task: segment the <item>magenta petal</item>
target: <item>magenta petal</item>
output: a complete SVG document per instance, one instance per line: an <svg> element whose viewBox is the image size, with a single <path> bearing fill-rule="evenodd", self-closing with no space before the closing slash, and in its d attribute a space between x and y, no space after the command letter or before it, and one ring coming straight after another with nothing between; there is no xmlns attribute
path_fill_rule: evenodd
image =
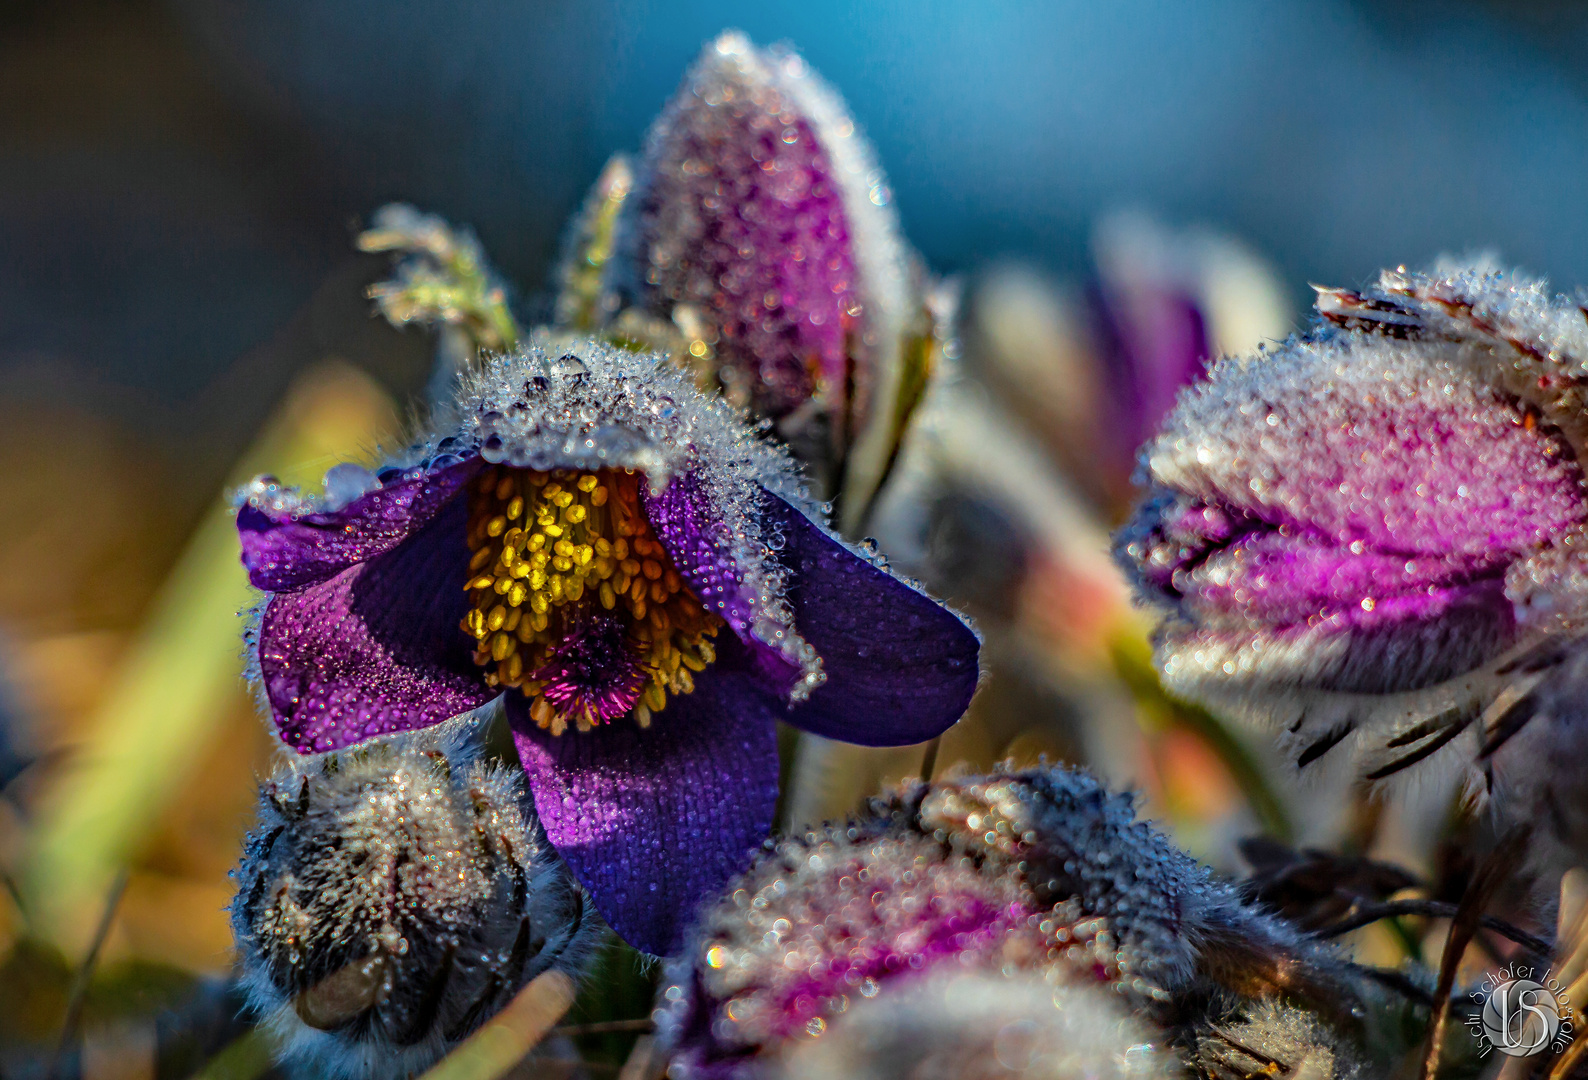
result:
<svg viewBox="0 0 1588 1080"><path fill-rule="evenodd" d="M445 506L429 525L395 549L354 566L321 583L271 597L260 622L258 649L262 680L272 715L283 741L301 753L333 750L376 735L428 726L474 708L496 695L482 683L460 624L469 602L463 589L469 554L464 537L468 511L466 500L458 499Z"/></svg>
<svg viewBox="0 0 1588 1080"><path fill-rule="evenodd" d="M242 559L254 587L273 592L302 588L322 582L356 564L391 550L433 518L474 476L482 464L477 457L417 478L394 482L358 498L340 510L307 514L296 518L274 518L258 508L245 505L238 513L237 523L242 547Z"/></svg>
<svg viewBox="0 0 1588 1080"><path fill-rule="evenodd" d="M781 499L769 495L765 500L768 515L784 534L784 561L789 573L789 599L799 632L822 659L827 681L805 701L794 706L785 718L797 727L830 738L870 746L906 745L933 738L961 718L979 681L979 639L955 613L859 556Z"/></svg>
<svg viewBox="0 0 1588 1080"><path fill-rule="evenodd" d="M772 700L741 675L708 669L697 678L694 693L674 696L646 730L626 718L587 732L551 736L529 720L520 695L508 697L515 741L546 833L613 929L636 948L659 955L675 951L694 908L746 866L750 853L770 831L778 788L778 762Z"/></svg>

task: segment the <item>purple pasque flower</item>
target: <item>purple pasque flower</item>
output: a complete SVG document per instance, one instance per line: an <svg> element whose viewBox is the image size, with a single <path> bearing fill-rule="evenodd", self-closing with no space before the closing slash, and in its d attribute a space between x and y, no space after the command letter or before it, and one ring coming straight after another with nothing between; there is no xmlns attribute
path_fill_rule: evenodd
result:
<svg viewBox="0 0 1588 1080"><path fill-rule="evenodd" d="M1204 249L1214 242L1192 231L1177 235L1141 216L1120 215L1102 223L1094 237L1094 272L1085 290L1091 333L1108 417L1091 451L1108 466L1111 494L1127 489L1132 463L1139 448L1153 435L1182 388L1203 377L1208 361L1217 353L1206 294L1213 273Z"/></svg>
<svg viewBox="0 0 1588 1080"><path fill-rule="evenodd" d="M670 1074L695 1080L754 1077L797 1045L819 1038L852 1007L948 974L1035 975L1055 983L1106 989L1143 1019L1169 1022L1181 1002L1221 987L1252 999L1288 993L1348 1012L1352 1000L1333 955L1284 924L1245 905L1235 892L1137 818L1131 796L1111 794L1089 775L1058 767L910 786L891 798L873 801L871 817L769 844L758 862L703 911L684 951L671 962L659 1001L659 1034L673 1059Z"/></svg>
<svg viewBox="0 0 1588 1080"><path fill-rule="evenodd" d="M807 460L846 462L845 498L865 500L878 482L896 436L895 414L913 341L932 332L917 285L918 271L900 235L883 172L840 97L792 49L758 49L740 32L726 32L708 44L649 133L619 230L622 258L613 261L617 286L636 307L670 322L686 339L686 361L735 402L773 419Z"/></svg>
<svg viewBox="0 0 1588 1080"><path fill-rule="evenodd" d="M1143 596L1166 611L1157 651L1168 684L1191 698L1284 726L1303 765L1357 732L1366 732L1367 776L1378 779L1427 758L1462 735L1487 760L1520 726L1517 712L1547 651L1588 614L1588 576L1583 573L1585 502L1581 458L1587 426L1588 324L1578 304L1550 296L1542 282L1474 267L1430 275L1388 271L1365 293L1320 289L1318 327L1276 349L1214 365L1209 381L1186 392L1141 461L1150 497L1119 536L1116 552Z"/></svg>
<svg viewBox="0 0 1588 1080"><path fill-rule="evenodd" d="M774 721L869 746L929 740L958 719L976 687L978 640L960 618L830 535L817 521L784 455L658 360L596 343L540 341L467 377L407 464L355 483L339 473L337 502L315 507L257 481L237 519L250 580L268 594L252 643L264 696L282 740L302 754L337 749L373 736L435 724L501 695L547 835L617 931L643 950L666 952L691 903L727 878L770 827L778 776Z"/></svg>

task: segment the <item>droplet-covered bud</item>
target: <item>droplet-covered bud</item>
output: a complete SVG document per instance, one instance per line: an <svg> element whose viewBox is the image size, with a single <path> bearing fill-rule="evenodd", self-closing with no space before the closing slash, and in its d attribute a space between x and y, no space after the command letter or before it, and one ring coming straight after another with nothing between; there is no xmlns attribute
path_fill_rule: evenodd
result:
<svg viewBox="0 0 1588 1080"><path fill-rule="evenodd" d="M844 104L799 55L785 48L759 49L740 33L730 31L708 45L652 129L624 209L618 266L635 305L677 331L679 359L738 404L773 419L799 455L819 469L849 459L846 486L868 499L897 440L896 420L928 351L932 331L911 258L900 236L885 178Z"/></svg>
<svg viewBox="0 0 1588 1080"><path fill-rule="evenodd" d="M1581 460L1588 441L1588 325L1579 304L1549 295L1543 282L1475 267L1431 275L1386 271L1369 291L1320 290L1318 328L1271 351L1215 364L1208 381L1185 394L1142 459L1150 496L1118 538L1117 553L1143 596L1166 610L1158 655L1168 685L1193 699L1284 728L1301 765L1361 732L1365 775L1376 780L1429 758L1461 737L1461 753L1486 762L1535 712L1531 690L1567 653L1559 649L1588 623L1588 508Z"/></svg>
<svg viewBox="0 0 1588 1080"><path fill-rule="evenodd" d="M375 741L332 753L286 760L262 786L259 825L248 837L231 914L241 957L241 979L256 1009L281 1043L283 1060L322 1075L352 1078L406 1075L423 1069L488 1019L533 977L552 968L577 976L599 932L599 919L543 837L519 769L487 762L460 740L456 724L430 732Z"/></svg>
<svg viewBox="0 0 1588 1080"><path fill-rule="evenodd" d="M1058 769L1040 770L916 786L873 804L873 817L771 844L753 868L703 913L687 948L671 966L659 1009L661 1034L674 1054L673 1075L698 1078L762 1076L769 1061L823 1036L854 1006L943 972L1017 974L1108 992L1148 1017L1160 1015L1181 995L1219 987L1254 996L1284 991L1339 1003L1349 995L1336 984L1328 955L1279 922L1246 908L1234 892L1136 817L1130 796L1110 795L1089 775Z"/></svg>

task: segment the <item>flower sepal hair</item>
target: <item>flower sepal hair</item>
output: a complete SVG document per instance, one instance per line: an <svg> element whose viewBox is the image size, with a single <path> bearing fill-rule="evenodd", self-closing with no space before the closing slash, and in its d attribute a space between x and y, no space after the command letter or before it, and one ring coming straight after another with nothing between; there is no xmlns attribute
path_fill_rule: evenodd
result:
<svg viewBox="0 0 1588 1080"><path fill-rule="evenodd" d="M301 754L337 749L377 735L436 724L502 695L545 831L615 929L641 950L667 952L690 904L731 875L769 828L777 791L776 719L831 738L874 746L930 740L960 717L978 681L978 639L959 617L824 529L788 458L719 400L708 398L656 358L593 342L542 336L516 354L491 360L461 379L455 401L438 408L431 433L381 473L340 477L335 500L318 503L260 481L250 488L237 519L250 580L268 593L252 642L262 692L281 739Z"/></svg>

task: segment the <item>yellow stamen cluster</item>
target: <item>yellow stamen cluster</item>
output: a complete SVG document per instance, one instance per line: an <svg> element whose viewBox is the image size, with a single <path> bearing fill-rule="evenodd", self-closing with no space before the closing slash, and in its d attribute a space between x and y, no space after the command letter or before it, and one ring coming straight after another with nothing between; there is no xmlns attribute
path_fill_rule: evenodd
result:
<svg viewBox="0 0 1588 1080"><path fill-rule="evenodd" d="M723 621L705 610L683 581L645 516L639 499L642 477L630 470L545 472L500 466L485 470L473 489L469 529L471 609L461 625L476 641L474 661L487 669L486 680L491 686L518 687L532 702L530 714L541 727L560 735L571 722L585 732L601 719L586 712L563 716L544 696L534 674L546 665L573 619L589 609L621 617L646 680L632 714L642 728L666 705L668 693L687 694L693 691L693 676L716 659L711 641Z"/></svg>

